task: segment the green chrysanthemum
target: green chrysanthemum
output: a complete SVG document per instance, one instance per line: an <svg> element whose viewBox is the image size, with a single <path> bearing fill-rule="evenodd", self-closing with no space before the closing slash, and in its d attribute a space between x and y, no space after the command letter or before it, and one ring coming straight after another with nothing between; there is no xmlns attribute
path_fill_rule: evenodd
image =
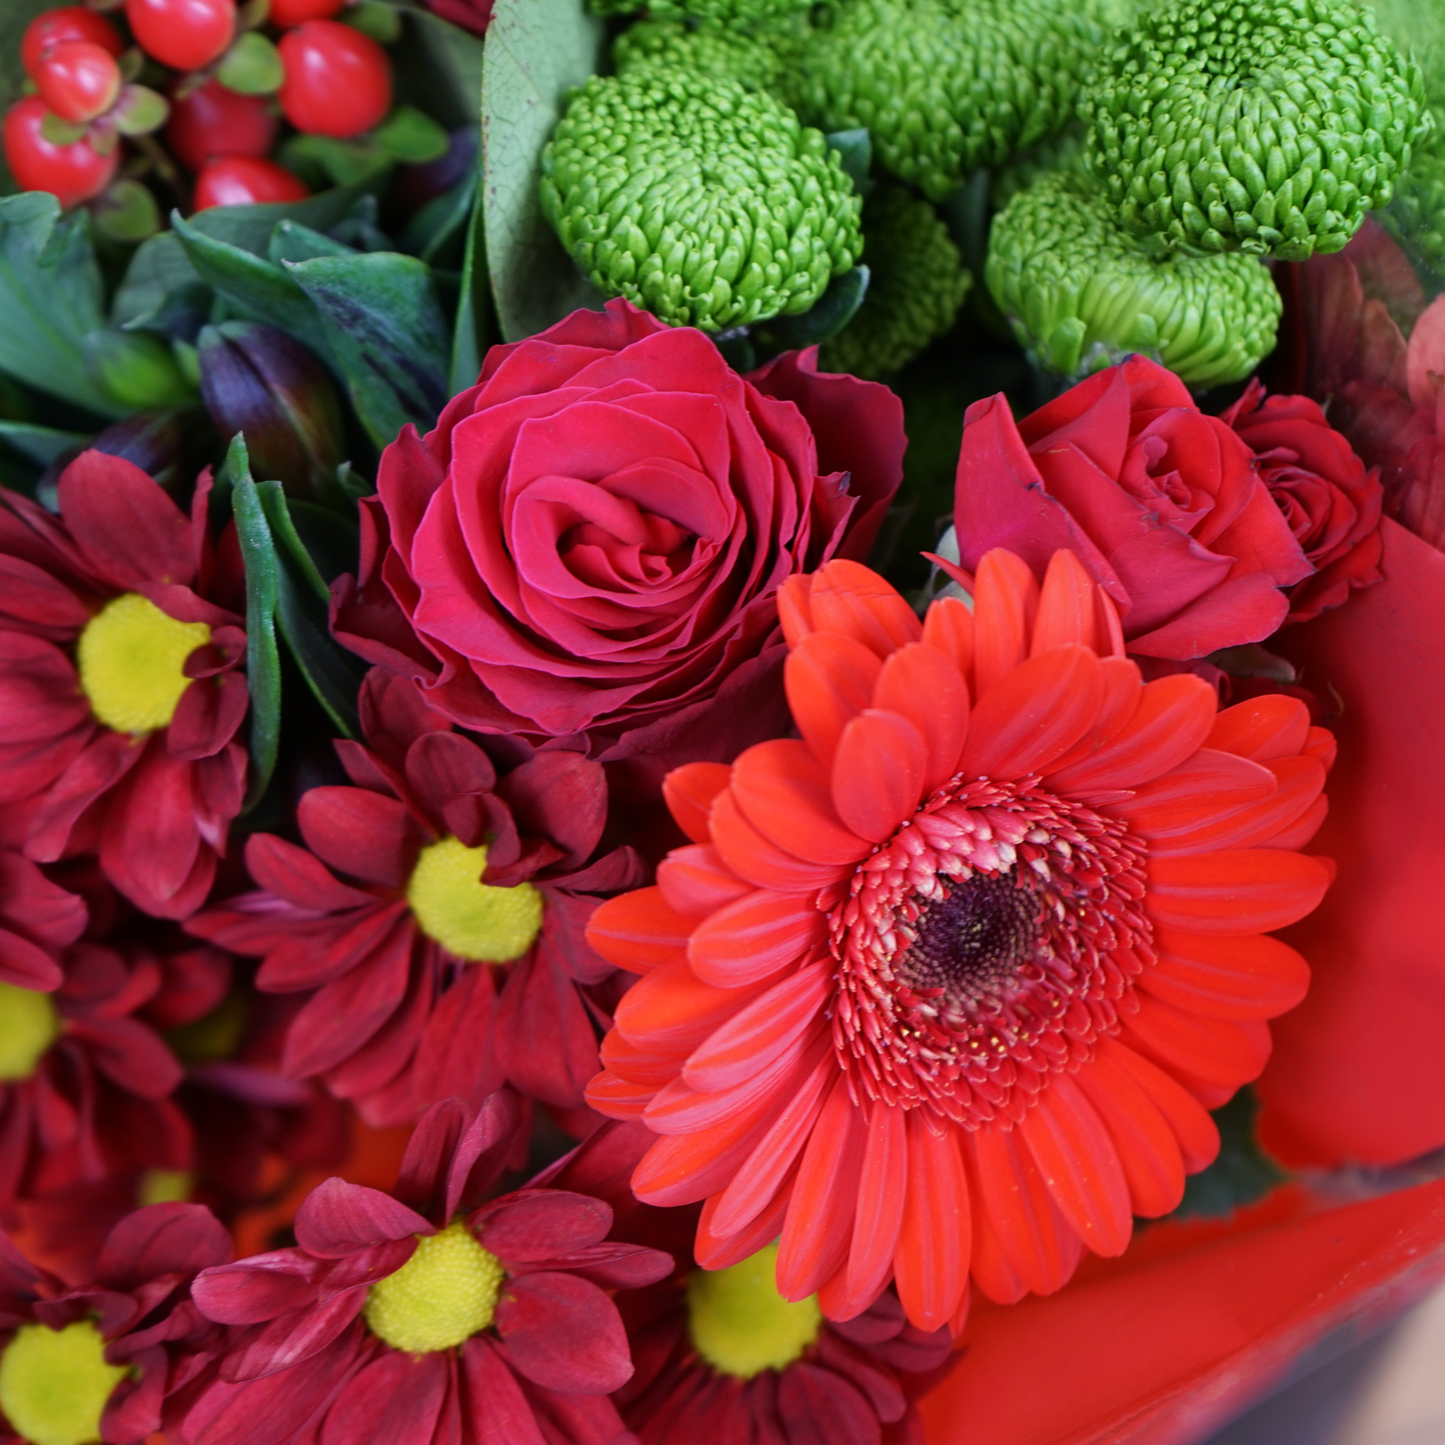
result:
<svg viewBox="0 0 1445 1445"><path fill-rule="evenodd" d="M615 73L621 74L645 63L665 64L706 78L735 80L747 89L767 91L788 102L795 81L807 24L799 16L796 23L785 22L746 30L711 24L693 25L677 20L642 20L622 32L614 43L612 55Z"/></svg>
<svg viewBox="0 0 1445 1445"><path fill-rule="evenodd" d="M834 13L831 25L815 30L807 49L799 104L806 118L829 131L867 127L880 163L936 200L942 200L980 166L993 166L1062 128L1073 115L1082 73L1096 52L1116 12L1093 0L853 0Z"/></svg>
<svg viewBox="0 0 1445 1445"><path fill-rule="evenodd" d="M1211 252L1243 251L1295 260L1343 248L1370 209L1386 204L1411 151L1431 130L1420 70L1380 34L1373 15L1344 0L1182 0L1143 18L1133 31L1106 49L1079 108L1090 124L1089 160L1128 231L1172 248Z"/></svg>
<svg viewBox="0 0 1445 1445"><path fill-rule="evenodd" d="M931 205L901 186L879 185L866 200L863 207L864 261L871 269L870 287L859 311L839 335L822 348L820 362L824 369L876 380L897 371L951 327L972 281L946 228Z"/></svg>
<svg viewBox="0 0 1445 1445"><path fill-rule="evenodd" d="M658 65L644 65L612 78L593 77L575 94L542 159L541 207L573 257L599 288L644 307L668 322L716 331L781 315L802 314L822 295L831 277L850 269L862 249L859 197L821 132L802 126L788 107L765 93Z"/></svg>
<svg viewBox="0 0 1445 1445"><path fill-rule="evenodd" d="M1131 351L1154 355L1190 385L1205 387L1245 378L1273 347L1283 305L1268 268L1255 257L1240 253L1207 256L1151 255L1117 226L1108 203L1076 176L1057 172L1018 194L993 223L984 278L991 297L1011 321L1020 340L1045 367L1074 377L1113 363Z"/></svg>
<svg viewBox="0 0 1445 1445"><path fill-rule="evenodd" d="M993 174L990 181L990 201L995 211L1003 210L1018 193L1052 173L1065 172L1081 175L1087 174L1082 129L1076 124L1015 157Z"/></svg>
<svg viewBox="0 0 1445 1445"><path fill-rule="evenodd" d="M747 26L808 7L812 0L590 0L592 10L602 15L629 14L645 10L653 17L662 19L688 18L721 23L727 25Z"/></svg>

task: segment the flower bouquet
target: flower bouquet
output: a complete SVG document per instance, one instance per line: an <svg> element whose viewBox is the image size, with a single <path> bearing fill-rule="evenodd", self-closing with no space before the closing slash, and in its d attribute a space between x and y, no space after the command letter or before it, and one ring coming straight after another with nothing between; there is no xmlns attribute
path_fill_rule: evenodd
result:
<svg viewBox="0 0 1445 1445"><path fill-rule="evenodd" d="M1393 0L569 0L15 0L0 18L7 194L0 198L0 1445L1058 1445L1195 1443L1295 1372L1391 1319L1445 1275L1445 963L1431 904L1442 857L1445 564L1445 24Z"/></svg>

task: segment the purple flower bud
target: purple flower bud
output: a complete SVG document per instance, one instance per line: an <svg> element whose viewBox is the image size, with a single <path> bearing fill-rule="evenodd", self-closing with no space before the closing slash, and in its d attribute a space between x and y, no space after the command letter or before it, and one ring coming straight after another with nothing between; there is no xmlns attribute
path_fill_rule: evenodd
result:
<svg viewBox="0 0 1445 1445"><path fill-rule="evenodd" d="M277 328L251 322L230 322L202 329L198 343L203 398L213 424L225 439L244 432L254 475L260 480L279 480L290 495L320 498L334 485L336 468L345 457L342 415L335 389L324 367L305 347Z"/></svg>

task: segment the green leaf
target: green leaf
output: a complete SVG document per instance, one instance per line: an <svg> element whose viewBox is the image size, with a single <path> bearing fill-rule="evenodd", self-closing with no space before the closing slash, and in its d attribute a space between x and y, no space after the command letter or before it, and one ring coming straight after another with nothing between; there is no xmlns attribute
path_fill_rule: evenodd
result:
<svg viewBox="0 0 1445 1445"><path fill-rule="evenodd" d="M769 343L782 349L798 349L823 343L839 333L853 317L861 305L869 285L870 271L866 265L858 265L833 280L824 294L808 312L792 317L777 317L755 328Z"/></svg>
<svg viewBox="0 0 1445 1445"><path fill-rule="evenodd" d="M503 339L513 341L539 332L579 307L600 307L605 298L580 275L542 214L538 197L541 154L561 115L569 90L597 71L603 56L604 26L579 0L497 0L486 35L482 92L484 229L488 267Z"/></svg>
<svg viewBox="0 0 1445 1445"><path fill-rule="evenodd" d="M45 467L72 448L85 446L91 439L87 434L69 432L23 422L0 420L0 440L30 460Z"/></svg>
<svg viewBox="0 0 1445 1445"><path fill-rule="evenodd" d="M231 443L223 469L223 494L229 492L245 573L247 638L247 681L251 703L249 742L250 770L243 812L253 808L265 792L274 771L279 751L282 698L280 660L276 634L279 565L268 521L250 469L244 437L238 433Z"/></svg>
<svg viewBox="0 0 1445 1445"><path fill-rule="evenodd" d="M347 6L339 19L382 45L387 46L394 44L400 36L402 25L401 16L391 5L375 0L358 0Z"/></svg>
<svg viewBox="0 0 1445 1445"><path fill-rule="evenodd" d="M292 137L283 144L279 159L314 186L327 184L345 188L377 182L390 171L394 161L391 155L366 139L344 140L320 135L304 134Z"/></svg>
<svg viewBox="0 0 1445 1445"><path fill-rule="evenodd" d="M314 258L285 268L315 305L335 367L345 382L357 414L375 445L385 447L409 421L423 431L431 429L448 396L448 329L437 299L429 268L418 259L393 252Z"/></svg>
<svg viewBox="0 0 1445 1445"><path fill-rule="evenodd" d="M303 289L285 268L259 254L204 234L173 211L171 224L197 273L245 319L267 323L289 333L320 354L326 355L323 327Z"/></svg>
<svg viewBox="0 0 1445 1445"><path fill-rule="evenodd" d="M438 122L414 107L402 105L395 108L387 119L372 132L371 139L381 149L398 160L409 164L424 164L446 155L449 145L448 133Z"/></svg>
<svg viewBox="0 0 1445 1445"><path fill-rule="evenodd" d="M161 216L152 191L136 179L122 178L115 181L91 203L90 208L97 230L109 239L125 244L137 244L156 234L161 227Z"/></svg>
<svg viewBox="0 0 1445 1445"><path fill-rule="evenodd" d="M100 328L85 338L84 353L90 373L109 395L128 410L147 410L179 406L195 400L195 390L185 375L170 346L153 333Z"/></svg>
<svg viewBox="0 0 1445 1445"><path fill-rule="evenodd" d="M294 221L284 220L275 227L268 245L268 257L275 264L304 261L320 256L340 256L357 254L354 248Z"/></svg>
<svg viewBox="0 0 1445 1445"><path fill-rule="evenodd" d="M113 324L122 328L149 322L159 314L171 298L190 288L202 288L203 284L178 237L168 231L145 240L137 250L112 301L111 318Z"/></svg>
<svg viewBox="0 0 1445 1445"><path fill-rule="evenodd" d="M1220 1152L1214 1163L1186 1180L1183 1200L1173 1217L1203 1216L1227 1216L1239 1207L1252 1203L1288 1177L1274 1162L1261 1152L1255 1136L1254 1123L1258 1105L1252 1090L1246 1086L1226 1104L1212 1113L1221 1137Z"/></svg>
<svg viewBox="0 0 1445 1445"><path fill-rule="evenodd" d="M467 236L454 331L450 370L450 390L454 394L476 383L488 341L482 205L478 201L473 205Z"/></svg>
<svg viewBox="0 0 1445 1445"><path fill-rule="evenodd" d="M855 190L861 195L866 194L872 185L870 174L872 159L871 137L867 128L857 128L828 133L825 137L827 144L839 153L841 166L851 179Z"/></svg>
<svg viewBox="0 0 1445 1445"><path fill-rule="evenodd" d="M83 214L62 219L58 202L47 193L28 192L0 200L0 370L44 391L106 417L121 417L129 409L111 398L89 378L83 351L84 337L106 325L102 304L102 282Z"/></svg>
<svg viewBox="0 0 1445 1445"><path fill-rule="evenodd" d="M216 78L221 85L234 92L246 95L269 95L280 89L285 79L285 69L277 48L271 41L253 30L239 37L224 56L216 72Z"/></svg>
<svg viewBox="0 0 1445 1445"><path fill-rule="evenodd" d="M417 106L449 129L477 123L484 65L483 40L418 6L407 12L407 26L399 44L391 50L396 79L396 101Z"/></svg>
<svg viewBox="0 0 1445 1445"><path fill-rule="evenodd" d="M212 207L195 215L188 224L203 235L264 257L274 228L279 221L289 219L318 231L327 232L349 217L362 197L379 188L385 177L373 176L357 184L340 187L294 202Z"/></svg>
<svg viewBox="0 0 1445 1445"><path fill-rule="evenodd" d="M315 696L342 734L350 739L360 735L355 702L364 668L352 655L338 648L330 636L328 620L329 590L317 566L298 533L283 489L278 482L263 482L256 488L270 528L277 565L277 618L284 641Z"/></svg>

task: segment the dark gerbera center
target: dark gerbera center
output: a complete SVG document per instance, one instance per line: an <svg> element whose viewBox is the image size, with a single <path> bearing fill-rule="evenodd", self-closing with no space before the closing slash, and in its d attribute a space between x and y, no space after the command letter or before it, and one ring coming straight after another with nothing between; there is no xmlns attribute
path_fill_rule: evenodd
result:
<svg viewBox="0 0 1445 1445"><path fill-rule="evenodd" d="M1019 966L1030 958L1039 932L1041 902L1037 894L1012 873L1000 875L975 874L967 879L939 879L942 896L934 901L919 899L922 910L914 928L913 942L896 958L894 976L917 994L932 993L951 1000L978 1000L1011 987Z"/></svg>
<svg viewBox="0 0 1445 1445"><path fill-rule="evenodd" d="M857 1093L905 1108L922 1106L971 1128L999 1116L1020 1117L1047 1077L1086 1058L1096 1037L1116 1029L1118 1002L1152 956L1151 928L1144 914L1144 848L1123 824L1037 787L1037 779L1005 784L981 779L940 788L891 840L858 867L846 898L829 913L831 949L839 964L839 988L833 1026L835 1049Z"/></svg>

